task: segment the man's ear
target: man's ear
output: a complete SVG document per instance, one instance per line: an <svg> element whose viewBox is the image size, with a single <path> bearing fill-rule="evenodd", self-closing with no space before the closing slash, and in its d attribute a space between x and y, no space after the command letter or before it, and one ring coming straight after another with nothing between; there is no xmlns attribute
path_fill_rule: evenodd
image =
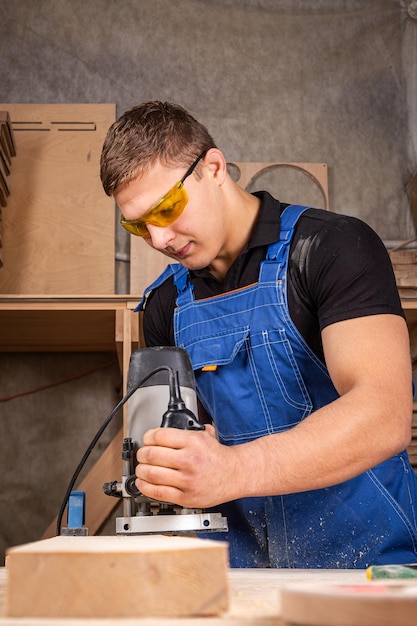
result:
<svg viewBox="0 0 417 626"><path fill-rule="evenodd" d="M228 173L226 160L222 152L217 148L212 148L208 151L204 160L207 167L209 173L216 181L220 186L224 181Z"/></svg>

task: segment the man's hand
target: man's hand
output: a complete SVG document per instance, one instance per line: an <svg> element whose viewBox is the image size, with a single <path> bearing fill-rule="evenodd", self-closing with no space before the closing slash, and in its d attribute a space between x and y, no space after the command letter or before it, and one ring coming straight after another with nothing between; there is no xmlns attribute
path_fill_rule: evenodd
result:
<svg viewBox="0 0 417 626"><path fill-rule="evenodd" d="M182 430L174 428L160 428L147 431L143 439L144 446L137 453L136 485L143 494L155 500L169 502L191 508L208 508L230 500L237 496L233 492L234 478L238 472L236 450L218 443L213 426L207 425L204 431Z"/></svg>

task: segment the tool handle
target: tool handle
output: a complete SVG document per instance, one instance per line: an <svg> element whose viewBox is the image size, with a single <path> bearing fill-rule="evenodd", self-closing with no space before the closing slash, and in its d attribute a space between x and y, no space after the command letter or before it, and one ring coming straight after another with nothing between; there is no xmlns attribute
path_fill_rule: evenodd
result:
<svg viewBox="0 0 417 626"><path fill-rule="evenodd" d="M186 430L205 430L204 424L200 423L192 411L186 408L182 408L178 409L168 409L163 416L161 426L163 428L176 428Z"/></svg>
<svg viewBox="0 0 417 626"><path fill-rule="evenodd" d="M175 428L185 430L205 430L205 425L199 422L199 421L192 411L187 408L181 396L179 381L179 374L177 370L171 369L169 378L170 396L168 407L166 412L163 414L161 426L163 428Z"/></svg>

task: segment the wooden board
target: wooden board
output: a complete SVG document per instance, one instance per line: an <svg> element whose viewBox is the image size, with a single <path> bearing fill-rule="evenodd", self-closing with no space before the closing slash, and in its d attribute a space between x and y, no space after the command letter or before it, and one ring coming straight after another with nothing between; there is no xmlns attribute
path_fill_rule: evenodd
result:
<svg viewBox="0 0 417 626"><path fill-rule="evenodd" d="M187 537L152 536L56 537L10 549L7 554L6 565L9 577L6 614L11 617L78 617L105 618L166 616L171 617L218 615L228 609L227 543Z"/></svg>
<svg viewBox="0 0 417 626"><path fill-rule="evenodd" d="M318 584L299 584L289 585L281 590L282 614L282 619L290 624L307 626L414 626L417 622L417 583L413 581L385 581L383 582L370 582L359 585L336 584L332 585Z"/></svg>
<svg viewBox="0 0 417 626"><path fill-rule="evenodd" d="M10 114L16 146L16 153L8 180L10 191L6 206L2 212L2 253L4 266L0 269L0 294L114 294L115 259L114 242L115 202L104 194L99 177L99 162L105 134L115 118L115 104L0 104L0 110L7 110Z"/></svg>
<svg viewBox="0 0 417 626"><path fill-rule="evenodd" d="M153 626L213 626L284 626L281 616L280 590L289 584L300 583L318 583L325 585L337 583L360 584L368 584L364 570L314 570L262 568L254 569L230 569L228 573L230 604L227 612L217 617L172 618L168 617L141 618L133 621L128 618L111 618L111 626L129 626L133 624ZM17 618L5 617L5 606L8 584L8 574L6 568L0 568L0 626L45 626L46 620L42 618ZM56 626L109 626L109 621L105 618L55 618L46 623Z"/></svg>

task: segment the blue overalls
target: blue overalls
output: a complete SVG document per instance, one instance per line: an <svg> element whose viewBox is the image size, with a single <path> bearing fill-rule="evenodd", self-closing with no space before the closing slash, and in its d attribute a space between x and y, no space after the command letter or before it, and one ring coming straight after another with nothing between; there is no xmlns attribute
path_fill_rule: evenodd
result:
<svg viewBox="0 0 417 626"><path fill-rule="evenodd" d="M147 290L145 295L172 275L178 292L174 321L175 343L189 352L195 374L198 397L215 423L220 443L234 445L291 428L315 411L338 397L326 367L310 349L290 319L287 300L286 277L290 244L296 222L307 207L291 205L282 213L280 240L269 246L265 261L261 264L258 283L211 298L195 301L187 269L180 265L171 265ZM229 533L205 534L201 536L229 541L230 567L352 568L364 568L373 564L413 562L417 560L417 477L409 462L407 454L403 452L355 478L328 488L281 496L245 498L215 508L228 517Z"/></svg>

